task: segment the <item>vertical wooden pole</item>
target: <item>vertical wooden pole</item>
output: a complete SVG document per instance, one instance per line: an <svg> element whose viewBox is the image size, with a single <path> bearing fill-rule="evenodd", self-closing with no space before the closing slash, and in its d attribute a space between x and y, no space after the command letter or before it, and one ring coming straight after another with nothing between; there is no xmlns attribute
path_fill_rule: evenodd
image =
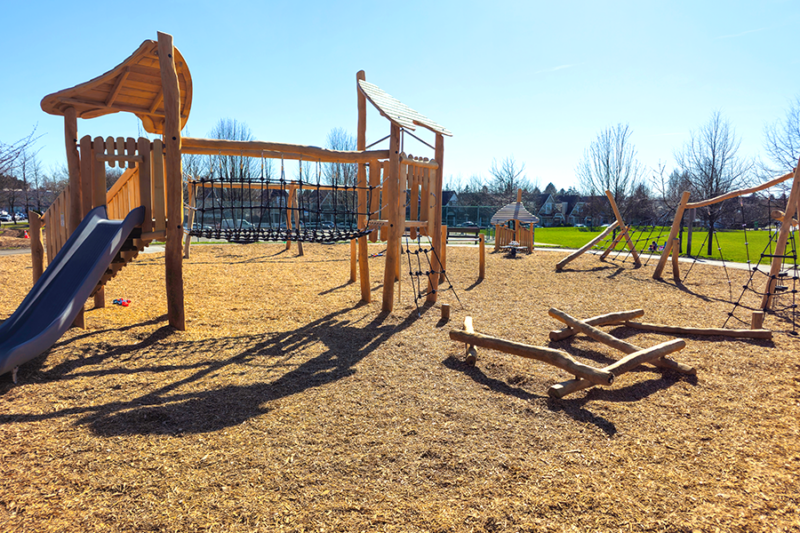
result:
<svg viewBox="0 0 800 533"><path fill-rule="evenodd" d="M367 236L358 238L358 257L361 297L361 302L370 302L371 298L368 257L368 251ZM359 163L358 167L357 182L358 190L357 194L358 202L358 229L366 228L368 221L367 212L372 211L367 203L367 172L366 163ZM366 98L357 86L357 110L358 114L357 131L357 150L361 151L365 150L366 144L367 112ZM365 80L365 72L362 70L357 73L357 80ZM372 164L369 171L372 172Z"/></svg>
<svg viewBox="0 0 800 533"><path fill-rule="evenodd" d="M688 220L686 252L687 256L691 256L692 245L693 227L694 222L696 214L696 209L695 208L688 210Z"/></svg>
<svg viewBox="0 0 800 533"><path fill-rule="evenodd" d="M81 190L82 216L85 217L94 206L93 198L94 192L94 187L93 183L94 171L93 167L94 163L92 141L91 136L87 135L80 139Z"/></svg>
<svg viewBox="0 0 800 533"><path fill-rule="evenodd" d="M301 229L300 224L300 193L299 188L294 188L293 194L295 202L294 203L296 208L294 212L294 219L295 227L298 231ZM304 250L302 241L297 241L298 256L304 256Z"/></svg>
<svg viewBox="0 0 800 533"><path fill-rule="evenodd" d="M180 92L174 57L173 36L158 32L158 47L159 63L163 92L164 111L165 115L164 140L166 149L165 168L167 179L167 218L165 260L168 315L169 324L179 330L185 330L185 319L182 262L182 238L183 207L180 114Z"/></svg>
<svg viewBox="0 0 800 533"><path fill-rule="evenodd" d="M44 250L42 242L42 220L41 215L33 211L29 211L28 218L30 227L29 233L31 248L32 270L33 283L35 284L44 272Z"/></svg>
<svg viewBox="0 0 800 533"><path fill-rule="evenodd" d="M349 282L354 283L357 278L357 239L350 239L350 277Z"/></svg>
<svg viewBox="0 0 800 533"><path fill-rule="evenodd" d="M653 279L661 279L664 268L672 250L672 243L678 233L680 227L680 223L690 196L689 191L684 191L682 195L680 203L676 211L675 217L673 221L671 229L665 245L664 250L653 274Z"/></svg>
<svg viewBox="0 0 800 533"><path fill-rule="evenodd" d="M443 271L444 267L437 258L437 254L439 254L443 247L442 228L442 189L444 149L444 139L443 135L437 133L435 143L435 159L438 164L438 168L435 173L435 182L431 183L431 191L435 194L434 221L434 231L432 237L432 246L436 252L431 259L432 266L433 270ZM439 283L438 277L432 275L426 300L432 303L437 300L438 283Z"/></svg>
<svg viewBox="0 0 800 533"><path fill-rule="evenodd" d="M70 190L70 206L69 211L66 215L67 223L67 236L71 235L77 228L82 218L81 178L80 169L80 160L77 145L78 141L77 116L75 108L71 106L66 108L64 113L65 135L65 142L69 176ZM85 328L85 320L83 306L73 323L76 327Z"/></svg>
<svg viewBox="0 0 800 533"><path fill-rule="evenodd" d="M384 173L383 188L383 202L389 223L388 230L387 248L385 262L384 282L382 306L382 312L392 312L394 296L394 284L396 277L395 270L399 260L400 242L403 229L403 221L400 213L399 190L400 160L400 127L391 122L388 172Z"/></svg>
<svg viewBox="0 0 800 533"><path fill-rule="evenodd" d="M371 190L369 210L372 215L370 215L376 219L380 219L380 215L379 211L381 190L380 185L381 175L381 163L377 160L369 162L369 185L374 188ZM380 230L376 229L369 234L369 241L374 243L378 241Z"/></svg>
<svg viewBox="0 0 800 533"><path fill-rule="evenodd" d="M441 266L441 272L438 277L438 282L442 284L445 280L445 273L442 271L446 270L447 260L447 226L443 225L441 228L441 244L440 249L437 253L439 254L439 258Z"/></svg>
<svg viewBox="0 0 800 533"><path fill-rule="evenodd" d="M787 242L792 226L791 221L798 207L798 201L800 201L800 161L795 170L792 187L786 208L778 237L767 283L761 303L761 309L766 309L770 306L770 302L777 282L777 276L780 271L782 264Z"/></svg>
<svg viewBox="0 0 800 533"><path fill-rule="evenodd" d="M293 193L294 191L291 187L286 190L286 199L287 205L286 216L287 236L289 235L292 229L292 222L291 211L294 206L294 197ZM287 238L285 250L291 250L291 239ZM335 190L333 193L335 194Z"/></svg>
<svg viewBox="0 0 800 533"><path fill-rule="evenodd" d="M479 237L479 274L478 279L481 280L485 278L485 236L482 232Z"/></svg>
<svg viewBox="0 0 800 533"><path fill-rule="evenodd" d="M514 241L520 243L520 220L514 220ZM521 203L521 196L522 190L518 188L517 194L516 201L517 205Z"/></svg>
<svg viewBox="0 0 800 533"><path fill-rule="evenodd" d="M153 202L152 163L150 141L145 138L138 138L138 151L143 160L138 165L140 185L139 185L141 205L145 206L145 212L144 221L142 225L142 232L147 233L153 231Z"/></svg>
<svg viewBox="0 0 800 533"><path fill-rule="evenodd" d="M679 282L681 281L680 276L679 264L680 248L680 239L674 239L672 246L673 248L672 259L673 277L674 281Z"/></svg>

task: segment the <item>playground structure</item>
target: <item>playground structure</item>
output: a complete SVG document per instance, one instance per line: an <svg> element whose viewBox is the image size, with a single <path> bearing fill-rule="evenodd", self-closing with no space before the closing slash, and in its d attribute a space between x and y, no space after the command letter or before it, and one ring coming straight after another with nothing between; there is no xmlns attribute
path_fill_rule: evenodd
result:
<svg viewBox="0 0 800 533"><path fill-rule="evenodd" d="M382 312L392 312L395 281L399 276L401 236L410 227L429 236L432 250L442 249L441 197L444 138L453 134L366 81L363 70L357 74L358 112L357 151L342 151L292 144L258 141L238 141L181 137L181 131L189 118L193 91L190 71L181 53L173 45L172 36L159 32L157 41L147 40L119 66L89 81L46 96L40 105L46 113L64 116L69 185L45 214L32 223L32 261L35 280L45 271L41 227L46 233L48 263L55 264L83 219L99 207L111 219L125 219L129 213L142 207L143 221L121 238L120 245L97 280L88 280L97 308L105 305L103 286L154 240L165 240L166 295L169 325L179 330L185 330L183 281L184 189L181 154L230 155L358 165L356 186L348 189L360 207L349 211L355 217L353 230L326 232L301 230L299 203L284 206L286 229L282 231L258 231L245 236L234 227L219 236L234 241L282 240L357 241L357 260L361 281L361 299L368 303L371 297L366 236L377 226L387 241L386 264L384 272ZM132 113L141 119L145 131L163 137L155 140L115 137L78 138L77 117L88 119L122 111ZM193 230L198 192L209 187L255 188L260 192L278 190L291 201L298 201L303 187L325 190L318 181L313 187L301 181L215 183L210 179L194 179L189 182L190 235ZM388 150L367 150L367 100L390 122L390 134L372 145L388 139ZM401 151L403 137L420 126L436 134L433 148L433 158L409 157ZM82 291L65 300L59 321L84 326ZM427 302L435 302L443 266L434 252L428 279ZM111 189L106 191L106 164L127 169ZM410 189L412 201L411 220L405 220L405 192ZM256 206L238 205L239 209L252 209Z"/></svg>
<svg viewBox="0 0 800 533"><path fill-rule="evenodd" d="M532 214L522 205L521 196L521 188L517 193L516 203L512 203L505 206L496 212L492 217L490 223L495 225L495 252L501 249L505 246L509 246L513 242L517 242L519 247L526 249L528 253L532 253L534 248L534 230L535 224L539 222L539 218ZM513 221L514 228L507 227L507 222ZM524 223L530 227L526 230L520 225Z"/></svg>
<svg viewBox="0 0 800 533"><path fill-rule="evenodd" d="M471 365L475 365L478 355L476 347L483 347L531 359L535 359L573 374L576 378L551 386L548 392L551 397L562 398L567 395L597 385L611 385L615 378L645 363L686 374L696 374L696 369L668 358L665 356L683 349L687 345L683 339L675 339L647 348L641 348L616 338L594 327L598 325L627 324L630 319L642 316L644 313L641 309L608 314L581 321L555 308L551 308L548 314L569 326L563 330L551 332L551 340L563 340L578 332L625 353L626 357L606 367L598 369L576 361L571 355L564 351L546 347L533 346L475 332L471 317L466 317L462 330L452 330L449 337L453 340L466 343L466 362Z"/></svg>

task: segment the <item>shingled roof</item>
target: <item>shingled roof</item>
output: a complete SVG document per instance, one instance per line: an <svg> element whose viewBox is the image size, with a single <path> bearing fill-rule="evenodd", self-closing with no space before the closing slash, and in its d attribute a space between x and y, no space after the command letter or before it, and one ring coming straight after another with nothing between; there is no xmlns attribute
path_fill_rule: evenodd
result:
<svg viewBox="0 0 800 533"><path fill-rule="evenodd" d="M512 203L505 206L495 213L491 219L490 223L495 225L504 223L510 220L516 220L525 223L531 223L535 224L539 222L539 218L532 214L520 203Z"/></svg>

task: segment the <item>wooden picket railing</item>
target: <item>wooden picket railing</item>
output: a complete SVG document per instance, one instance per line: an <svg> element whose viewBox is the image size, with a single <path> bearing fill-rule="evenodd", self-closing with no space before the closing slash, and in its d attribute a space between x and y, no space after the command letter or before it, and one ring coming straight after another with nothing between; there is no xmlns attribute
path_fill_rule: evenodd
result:
<svg viewBox="0 0 800 533"><path fill-rule="evenodd" d="M409 221L427 221L427 235L433 235L434 212L436 201L430 197L436 180L436 174L438 167L437 161L417 157L401 155L401 162L400 191L409 190ZM411 238L416 238L417 228L410 227ZM405 196L401 194L400 201L405 201Z"/></svg>
<svg viewBox="0 0 800 533"><path fill-rule="evenodd" d="M93 140L87 136L80 141L82 185L82 216L86 216L91 209L100 205L106 205L109 219L124 219L130 211L139 206L146 206L145 220L142 226L142 238L147 241L165 237L166 222L166 189L164 165L163 142L159 139L154 141L144 138L107 138L97 137ZM71 190L69 184L43 215L48 264L62 248L70 234L69 221ZM128 167L109 191L105 190L106 164L113 167L118 164L121 168Z"/></svg>
<svg viewBox="0 0 800 533"><path fill-rule="evenodd" d="M503 246L508 246L512 242L516 240L519 246L527 248L528 252L532 252L534 247L534 232L532 225L527 229L521 227L515 235L515 230L502 226L496 226L495 243L495 250L499 249Z"/></svg>

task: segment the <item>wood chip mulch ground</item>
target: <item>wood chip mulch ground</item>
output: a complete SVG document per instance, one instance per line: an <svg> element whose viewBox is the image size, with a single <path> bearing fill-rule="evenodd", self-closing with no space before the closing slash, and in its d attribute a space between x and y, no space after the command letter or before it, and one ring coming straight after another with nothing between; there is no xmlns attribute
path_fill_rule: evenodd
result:
<svg viewBox="0 0 800 533"><path fill-rule="evenodd" d="M800 530L800 365L798 341L785 317L768 316L764 326L776 330L773 342L692 337L674 359L697 368L696 377L642 367L618 378L611 387L597 387L556 401L547 396L548 386L572 377L546 364L482 349L475 367L464 364L465 347L449 340L448 333L472 315L477 332L568 351L580 361L600 368L624 356L582 335L550 344L547 332L561 326L546 313L553 306L579 318L642 307L645 322L719 327L730 310L730 287L743 282L748 272L734 272L732 285L715 267L696 266L684 286L651 279L653 264L639 269L585 255L557 274L554 266L566 253L539 253L514 259L488 254L486 279L479 283L477 248L449 248L447 269L464 309L449 291L439 301L454 305L450 322L442 322L438 304L417 314L407 273L393 315L380 315L383 257L370 258L373 303L359 304L359 285L349 283L349 246L306 245L303 258L276 243L246 246L195 246L185 265L187 331L178 333L166 325L163 253L141 255L106 286L107 308L86 310L88 330L71 329L50 351L21 367L16 386L8 375L0 376L0 531L435 531L554 531L775 532ZM0 321L11 314L32 286L29 256L0 256ZM672 337L607 326L604 330L640 346L652 346ZM131 298L130 308L110 304L113 298Z"/></svg>

